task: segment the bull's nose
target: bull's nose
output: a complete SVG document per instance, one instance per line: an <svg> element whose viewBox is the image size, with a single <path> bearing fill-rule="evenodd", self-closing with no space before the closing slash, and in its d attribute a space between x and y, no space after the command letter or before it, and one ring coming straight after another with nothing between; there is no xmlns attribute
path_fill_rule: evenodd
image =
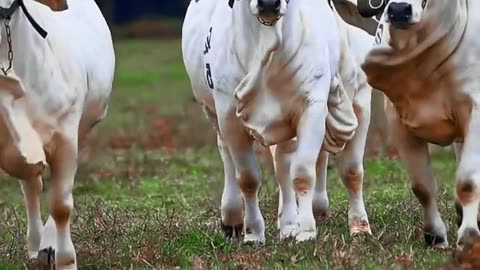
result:
<svg viewBox="0 0 480 270"><path fill-rule="evenodd" d="M281 0L258 0L258 9L260 14L267 14L265 15L274 14L278 14L280 10L281 2Z"/></svg>
<svg viewBox="0 0 480 270"><path fill-rule="evenodd" d="M388 18L392 24L407 24L411 22L413 14L413 10L412 5L407 3L401 2L402 3L392 2L388 7L387 12Z"/></svg>

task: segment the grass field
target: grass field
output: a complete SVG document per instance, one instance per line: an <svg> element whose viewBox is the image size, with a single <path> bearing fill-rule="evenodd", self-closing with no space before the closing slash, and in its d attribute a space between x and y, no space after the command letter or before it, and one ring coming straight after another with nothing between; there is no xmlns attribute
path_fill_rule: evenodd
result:
<svg viewBox="0 0 480 270"><path fill-rule="evenodd" d="M223 169L215 144L215 135L192 97L181 57L179 41L116 41L117 69L113 99L107 119L99 126L83 156L88 162L82 164L77 176L74 194L76 209L72 224L73 238L81 269L312 269L437 269L450 260L452 251L438 251L425 247L422 232L422 212L409 187L407 175L397 160L366 160L365 198L374 236L353 238L349 236L347 225L347 194L335 170L329 171L329 194L332 211L327 219L318 223L318 238L317 242L297 245L278 241L278 232L275 224L277 199L271 171L264 166L261 193L261 206L267 225L267 242L265 246L245 245L237 241L225 241L219 227L219 204L223 183ZM4 177L0 182L0 269L26 269L26 222L20 187L16 181ZM433 162L439 183L440 208L449 229L449 242L454 243L456 235L455 215L453 205L454 158L449 154L442 154L435 157ZM46 199L42 204L46 214ZM48 192L48 177L45 181Z"/></svg>

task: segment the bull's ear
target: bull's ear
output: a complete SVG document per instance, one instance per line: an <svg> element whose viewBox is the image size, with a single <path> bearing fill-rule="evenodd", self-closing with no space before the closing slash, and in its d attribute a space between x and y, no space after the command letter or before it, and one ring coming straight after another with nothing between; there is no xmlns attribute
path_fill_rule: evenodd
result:
<svg viewBox="0 0 480 270"><path fill-rule="evenodd" d="M364 30L371 35L374 36L376 32L379 23L375 19L371 18L366 18L361 15L358 10L356 6L351 2L347 0L333 0L335 8L344 21L349 24Z"/></svg>
<svg viewBox="0 0 480 270"><path fill-rule="evenodd" d="M54 11L63 11L68 9L68 7L67 0L35 0L38 2L48 6Z"/></svg>
<svg viewBox="0 0 480 270"><path fill-rule="evenodd" d="M390 0L358 0L357 3L358 10L361 15L361 16L370 18L370 17L382 15L384 11L389 1Z"/></svg>

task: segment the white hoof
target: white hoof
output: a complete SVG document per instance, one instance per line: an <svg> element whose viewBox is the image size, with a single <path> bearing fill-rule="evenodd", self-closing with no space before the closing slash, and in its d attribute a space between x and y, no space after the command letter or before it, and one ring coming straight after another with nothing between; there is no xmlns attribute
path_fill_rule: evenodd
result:
<svg viewBox="0 0 480 270"><path fill-rule="evenodd" d="M28 252L28 259L31 260L37 260L38 256L38 252Z"/></svg>
<svg viewBox="0 0 480 270"><path fill-rule="evenodd" d="M360 218L354 218L350 223L349 227L351 237L352 236L364 234L372 235L372 233L368 220Z"/></svg>
<svg viewBox="0 0 480 270"><path fill-rule="evenodd" d="M287 225L280 228L280 240L284 240L293 237L295 237L297 233L299 227L298 224L294 224L290 225Z"/></svg>
<svg viewBox="0 0 480 270"><path fill-rule="evenodd" d="M298 243L300 242L304 242L311 241L316 239L316 234L317 236L316 230L312 231L303 231L298 233L295 238Z"/></svg>
<svg viewBox="0 0 480 270"><path fill-rule="evenodd" d="M263 236L259 236L252 234L246 234L244 238L244 243L262 244L266 243L265 242L265 237Z"/></svg>
<svg viewBox="0 0 480 270"><path fill-rule="evenodd" d="M447 241L445 241L445 242L437 244L433 246L434 249L445 250L449 248L449 245Z"/></svg>
<svg viewBox="0 0 480 270"><path fill-rule="evenodd" d="M57 270L76 270L77 268L76 260L75 256L58 256L55 261L55 265Z"/></svg>

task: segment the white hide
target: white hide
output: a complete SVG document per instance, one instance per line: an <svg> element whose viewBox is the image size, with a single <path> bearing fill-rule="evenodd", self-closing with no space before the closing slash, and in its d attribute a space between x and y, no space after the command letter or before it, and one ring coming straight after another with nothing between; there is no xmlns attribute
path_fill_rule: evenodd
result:
<svg viewBox="0 0 480 270"><path fill-rule="evenodd" d="M342 170L363 176L363 152L362 141L368 127L370 91L357 61L367 53L360 46L374 43L370 37L352 30L347 32L345 24L341 27L338 15L334 13L326 1L306 0L295 0L280 8L286 8L285 15L273 26L264 26L254 17L249 0L235 1L233 10L227 5L228 1L202 0L191 2L184 21L182 44L184 61L196 99L201 103L207 116L217 129L219 145L225 172L225 183L221 207L223 227L236 234L237 228L243 224L246 241L264 242L265 238L265 224L258 205L259 172L252 146L253 138L271 148L275 163L275 171L281 192L279 215L280 237L294 236L299 242L317 237L312 208L314 203L321 208L328 205L328 199L320 187L315 190L317 178L325 172L326 166L317 169L317 161L322 149L337 153L345 148L350 149L340 158ZM350 231L370 231L361 193L357 187L351 193ZM357 135L355 131L358 124L351 101L357 101L368 115L362 122L366 128ZM346 37L359 41L358 59L353 59ZM353 137L360 142L349 148L348 141Z"/></svg>
<svg viewBox="0 0 480 270"><path fill-rule="evenodd" d="M73 208L73 198L72 191L77 167L78 143L106 114L112 88L115 60L111 34L103 16L93 0L68 0L68 9L61 12L54 12L49 7L30 0L24 0L27 9L40 26L49 33L45 40L37 33L20 7L14 14L10 22L14 54L13 67L8 77L0 79L0 108L2 113L1 124L3 128L0 134L0 166L11 175L21 179L28 216L28 231L27 235L29 256L34 259L51 248L55 251L56 269L77 269L77 264L75 250L71 239L70 226L70 218ZM49 222L43 227L40 212L40 197L42 190L42 176L44 167L49 164L52 178L51 183L49 205L50 213ZM1 33L0 58L4 66L8 65L6 56L8 48L5 28L2 21L0 28ZM9 7L12 1L8 0L0 0L0 6Z"/></svg>

